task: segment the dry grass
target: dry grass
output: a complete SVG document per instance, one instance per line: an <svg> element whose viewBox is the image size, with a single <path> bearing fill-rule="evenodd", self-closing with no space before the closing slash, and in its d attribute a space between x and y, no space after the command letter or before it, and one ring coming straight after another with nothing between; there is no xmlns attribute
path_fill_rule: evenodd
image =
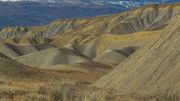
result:
<svg viewBox="0 0 180 101"><path fill-rule="evenodd" d="M26 83L18 82L20 83L14 82L7 82L1 81L0 84L0 101L80 101L81 97L79 96L78 95L78 91L82 91L78 88L77 89L77 84L68 84L50 83Z"/></svg>
<svg viewBox="0 0 180 101"><path fill-rule="evenodd" d="M0 81L0 101L179 101L178 95L177 97L176 95L170 96L158 96L152 97L154 96L143 97L136 95L128 95L124 96L116 95L116 93L112 91L106 91L95 89L88 89L87 86L78 84L78 83L73 84L69 84L51 83L26 83L18 82L20 83L14 82L8 82Z"/></svg>
<svg viewBox="0 0 180 101"><path fill-rule="evenodd" d="M12 82L5 82L1 81L0 88L0 99L15 101L26 101L22 99L25 99L27 96L27 98L31 98L31 96L34 97L34 95L37 95L37 98L40 97L41 93L40 95L39 91L41 87L45 87L45 84L40 84L42 83L37 84L33 83L24 83L20 82L22 83Z"/></svg>
<svg viewBox="0 0 180 101"><path fill-rule="evenodd" d="M120 95L116 92L112 90L105 90L94 88L93 89L89 89L84 95L86 96L82 98L84 98L83 101L180 101L180 97L179 99L178 95L173 95L169 96L165 95L161 95L151 96L152 95L147 96L143 96L135 94L125 95Z"/></svg>

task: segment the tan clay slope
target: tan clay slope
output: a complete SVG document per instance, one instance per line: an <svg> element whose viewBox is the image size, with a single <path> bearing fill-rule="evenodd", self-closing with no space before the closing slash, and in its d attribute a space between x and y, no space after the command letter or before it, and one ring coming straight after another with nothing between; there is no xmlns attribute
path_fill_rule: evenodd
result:
<svg viewBox="0 0 180 101"><path fill-rule="evenodd" d="M104 51L103 53L95 57L93 60L100 63L109 65L113 67L114 67L122 62L126 59L138 49L137 47L127 47L127 48L120 50L111 49L109 50Z"/></svg>
<svg viewBox="0 0 180 101"><path fill-rule="evenodd" d="M53 46L46 44L40 44L36 45L30 44L12 44L6 43L6 45L21 56L24 55L35 52L47 49L51 48L55 48Z"/></svg>
<svg viewBox="0 0 180 101"><path fill-rule="evenodd" d="M143 96L147 96L149 95L154 96L158 95L169 96L177 95L180 96L180 64L180 17L177 17L177 18L173 20L171 24L162 31L162 35L155 43L151 43L147 45L143 48L138 51L134 54L128 59L124 62L118 66L111 72L96 82L93 86L95 86L101 88L112 89L118 92L119 94L124 95L133 94Z"/></svg>
<svg viewBox="0 0 180 101"><path fill-rule="evenodd" d="M54 48L53 46L46 44L33 45L31 44L16 44L12 43L14 44L10 43L0 43L0 52L8 56L9 57L13 58L16 57L24 55L35 52L46 49L50 48Z"/></svg>
<svg viewBox="0 0 180 101"><path fill-rule="evenodd" d="M97 36L89 34L77 34L75 35L71 34L67 34L65 35L61 35L57 37L50 39L52 40L50 44L57 47L61 47L69 44L74 45L76 45L85 44L94 40Z"/></svg>
<svg viewBox="0 0 180 101"><path fill-rule="evenodd" d="M120 35L104 34L99 36L91 35L80 35L82 34L76 35L61 35L51 40L53 40L50 44L57 47L64 47L78 52L92 59L101 57L107 55L103 55L103 53L109 50L117 50L130 49L133 47L137 49L137 48L141 47L147 43L154 40L158 38L161 32L161 30L156 30L158 31L144 31L126 35ZM108 58L104 57L105 58L108 60ZM102 56L97 56L100 55ZM132 51L131 53L133 53Z"/></svg>
<svg viewBox="0 0 180 101"><path fill-rule="evenodd" d="M18 63L15 61L11 59L4 55L5 54L0 53L0 80L6 81L7 79L7 81L10 80L27 80L25 81L31 80L35 80L36 77L36 79L45 77L48 75L45 75L45 74L34 69L30 67L28 67L19 63Z"/></svg>
<svg viewBox="0 0 180 101"><path fill-rule="evenodd" d="M31 38L27 37L23 38L23 36L18 37L20 38L9 38L1 39L0 42L4 43L8 43L13 44L11 43L21 44L25 44L29 45L34 44L34 45L41 44L47 44L51 42L52 40L51 39L43 38L35 38L29 37ZM11 34L13 34L12 32Z"/></svg>
<svg viewBox="0 0 180 101"><path fill-rule="evenodd" d="M160 37L161 30L156 30L158 31L144 31L131 34L125 35L117 35L105 34L100 36L86 44L85 43L85 47L83 53L84 55L89 57L94 58L99 55L103 53L104 51L112 49L120 50L130 47L137 47L137 48L141 47L147 43L151 41L153 41Z"/></svg>
<svg viewBox="0 0 180 101"><path fill-rule="evenodd" d="M147 30L154 30L161 29L168 24L169 20L173 18L175 15L179 15L180 13L180 5L178 2L177 4L161 5L150 5L142 7L132 10L118 14L107 16L103 16L85 19L75 19L63 20L59 20L47 25L42 26L30 27L25 27L9 28L3 29L0 33L1 37L4 38L18 36L28 36L47 37L56 35L69 34L101 34L105 33L120 34L134 33L135 32Z"/></svg>
<svg viewBox="0 0 180 101"><path fill-rule="evenodd" d="M80 81L89 82L93 82L95 81L103 75L109 71L111 70L106 67L101 67L102 69L100 70L96 69L97 71L92 72L88 72L90 71L84 73L83 69L78 70L71 70L68 68L69 69L59 70L47 70L39 69L27 66L19 63L11 59L3 54L0 53L0 81L11 82L32 82L34 83L39 82L50 83L60 81L62 82L60 83L66 83L66 80L74 82L82 82ZM100 66L96 65L98 69ZM66 68L66 66L63 66L63 68ZM83 68L83 64L81 67L82 68ZM87 65L86 65L87 67L89 66ZM92 64L91 66L93 66ZM74 65L73 67L75 67ZM81 66L77 66L79 67ZM63 82L62 81L63 79Z"/></svg>
<svg viewBox="0 0 180 101"><path fill-rule="evenodd" d="M20 55L17 53L5 44L4 43L0 43L0 52L4 54L9 57L16 57Z"/></svg>
<svg viewBox="0 0 180 101"><path fill-rule="evenodd" d="M54 48L52 49L48 49L37 52L32 53L19 57L16 58L16 60L22 63L30 66L43 68L44 67L49 67L54 65L63 64L71 64L76 63L87 62L91 61L90 59L81 55L81 54L71 50L64 48L60 48L58 49Z"/></svg>

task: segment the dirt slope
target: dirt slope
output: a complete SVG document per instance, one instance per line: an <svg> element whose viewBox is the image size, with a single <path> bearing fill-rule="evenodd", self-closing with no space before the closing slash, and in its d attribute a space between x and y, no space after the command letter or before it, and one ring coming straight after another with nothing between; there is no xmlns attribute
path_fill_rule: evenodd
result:
<svg viewBox="0 0 180 101"><path fill-rule="evenodd" d="M175 17L180 14L180 3L175 4L149 5L118 14L106 16L102 16L85 19L70 19L58 20L46 25L29 27L23 27L5 28L0 31L0 101L1 99L1 95L4 84L8 84L9 81L13 81L12 87L13 91L19 81L22 83L32 81L28 86L34 83L43 83L48 88L47 84L56 83L56 88L62 86L58 85L63 82L67 85L69 81L74 84L73 93L70 88L70 96L73 96L70 101L75 101L78 99L84 101L134 101L179 101L180 91L180 55L179 57L180 51L180 17ZM60 95L55 95L56 100L64 101L59 97L65 96L63 92L64 88ZM41 98L42 96L49 97L51 93L38 94ZM163 96L162 99L152 99L155 97ZM85 99L93 95L92 100ZM34 92L35 92L33 87L29 88ZM30 96L35 96L30 92L29 92ZM120 98L124 95L126 99ZM6 98L9 92L3 97ZM78 95L73 95L75 91ZM112 99L120 97L118 100ZM102 94L97 91L103 91ZM133 99L136 95L137 99ZM86 89L88 94L86 94L85 90ZM26 94L22 96L27 96Z"/></svg>
<svg viewBox="0 0 180 101"><path fill-rule="evenodd" d="M93 86L96 86L100 88L112 89L116 91L121 95L136 94L143 96L153 96L160 95L169 96L180 95L180 85L179 87L180 81L180 45L179 47L180 41L180 18L178 15L171 23L171 24L162 31L161 36L155 43L151 43L147 45L138 51L134 54L128 59L124 62L118 66L111 72L96 82Z"/></svg>
<svg viewBox="0 0 180 101"><path fill-rule="evenodd" d="M18 61L27 65L29 65L35 67L47 67L59 64L70 64L75 63L86 62L90 61L89 59L83 56L80 56L82 55L68 49L62 48L58 49L54 48L56 49L49 49L43 50L39 52L36 52L29 54L19 57L16 58L17 61L18 59Z"/></svg>

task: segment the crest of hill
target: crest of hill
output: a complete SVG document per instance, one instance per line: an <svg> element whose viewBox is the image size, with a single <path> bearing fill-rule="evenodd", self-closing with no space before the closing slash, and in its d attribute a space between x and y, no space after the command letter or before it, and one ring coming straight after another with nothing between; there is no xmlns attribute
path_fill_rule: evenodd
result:
<svg viewBox="0 0 180 101"><path fill-rule="evenodd" d="M37 52L32 53L22 56L16 58L16 60L22 63L30 66L43 68L44 67L49 67L54 65L63 64L71 64L76 63L87 62L91 61L90 59L84 56L77 52L73 51L69 49L64 48L60 48L58 49L54 48L52 49L48 49Z"/></svg>
<svg viewBox="0 0 180 101"><path fill-rule="evenodd" d="M122 50L128 47L141 47L147 43L151 41L153 41L160 37L161 30L156 30L158 31L144 31L131 34L124 35L120 35L104 34L102 35L97 37L93 40L87 43L83 51L83 53L86 57L87 56L91 58L94 58L99 55L101 55L104 51L113 49L118 50Z"/></svg>
<svg viewBox="0 0 180 101"><path fill-rule="evenodd" d="M121 95L129 95L133 94L143 96L155 96L159 95L166 96L180 96L180 85L179 87L180 81L180 44L180 16L174 18L171 22L171 24L164 29L161 34L163 34L161 36L156 42L150 43L144 47L139 50L129 58L121 64L114 69L113 71L106 75L96 82L93 86L94 86L105 89L112 89L116 91ZM173 101L171 100L166 100L169 101ZM175 101L177 100L172 100Z"/></svg>
<svg viewBox="0 0 180 101"><path fill-rule="evenodd" d="M113 49L104 51L103 53L97 56L93 59L95 61L103 64L112 65L113 67L119 64L125 60L126 59L137 50L137 47L128 47L122 50L117 50Z"/></svg>
<svg viewBox="0 0 180 101"><path fill-rule="evenodd" d="M0 43L0 52L8 56L9 57L13 58L16 57L24 55L35 52L50 48L54 48L53 46L46 44L41 44L37 45L27 44L29 45L25 44L24 45L22 44L6 43Z"/></svg>

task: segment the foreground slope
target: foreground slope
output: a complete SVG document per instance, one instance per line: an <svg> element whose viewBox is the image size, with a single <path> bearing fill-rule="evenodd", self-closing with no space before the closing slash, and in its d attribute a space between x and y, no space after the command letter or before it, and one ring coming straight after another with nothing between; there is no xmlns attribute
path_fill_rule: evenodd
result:
<svg viewBox="0 0 180 101"><path fill-rule="evenodd" d="M171 23L171 24L162 31L161 36L155 43L151 43L147 45L141 49L124 62L118 66L111 72L96 82L93 86L96 86L100 88L112 89L118 92L119 94L124 95L137 94L141 96L156 96L160 95L169 96L180 95L180 85L179 87L180 81L180 44L180 33L179 35L180 29L180 18L178 15Z"/></svg>
<svg viewBox="0 0 180 101"><path fill-rule="evenodd" d="M26 66L17 62L13 60L1 53L0 54L0 100L3 101L53 101L57 101L54 99L56 99L60 100L62 95L60 94L67 94L63 91L66 90L68 94L69 92L74 94L74 85L82 85L79 87L82 87L95 81L100 77L104 75L97 72L85 73L78 71L75 72L70 70L66 71L62 70L63 71L53 70L55 71L49 70L44 70ZM62 87L64 88L62 90L61 86ZM66 100L64 101L68 101L70 100ZM67 90L66 88L67 85Z"/></svg>

